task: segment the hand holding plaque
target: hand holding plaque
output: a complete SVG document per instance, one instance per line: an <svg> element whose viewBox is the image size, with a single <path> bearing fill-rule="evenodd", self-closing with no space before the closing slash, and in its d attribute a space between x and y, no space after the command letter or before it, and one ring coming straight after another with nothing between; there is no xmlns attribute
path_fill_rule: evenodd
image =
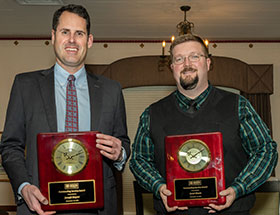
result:
<svg viewBox="0 0 280 215"><path fill-rule="evenodd" d="M213 133L206 133L186 135L168 136L165 138L166 160L166 173L167 187L173 194L167 198L168 204L170 207L175 206L206 206L211 203L218 204L224 204L226 200L225 197L219 196L219 192L225 189L224 172L223 157L222 136L220 132Z"/></svg>
<svg viewBox="0 0 280 215"><path fill-rule="evenodd" d="M49 205L42 205L42 210L76 210L92 208L102 208L104 203L102 157L99 151L96 147L96 136L97 132L80 132L70 133L62 132L60 133L39 133L37 138L38 152L39 183L41 192L49 200Z"/></svg>

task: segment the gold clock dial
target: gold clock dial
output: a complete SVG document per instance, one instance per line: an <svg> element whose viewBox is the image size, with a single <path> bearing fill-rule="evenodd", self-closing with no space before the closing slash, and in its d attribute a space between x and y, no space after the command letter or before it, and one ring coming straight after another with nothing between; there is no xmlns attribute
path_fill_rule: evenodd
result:
<svg viewBox="0 0 280 215"><path fill-rule="evenodd" d="M74 175L78 173L84 169L87 164L88 160L88 152L84 145L78 140L76 139L69 138L63 140L57 144L54 148L52 152L52 161L54 164L57 170L62 173L69 176Z"/></svg>
<svg viewBox="0 0 280 215"><path fill-rule="evenodd" d="M208 147L203 141L195 139L191 139L182 144L178 152L178 160L181 167L190 172L198 172L206 168L208 165L211 159L211 155L210 151Z"/></svg>

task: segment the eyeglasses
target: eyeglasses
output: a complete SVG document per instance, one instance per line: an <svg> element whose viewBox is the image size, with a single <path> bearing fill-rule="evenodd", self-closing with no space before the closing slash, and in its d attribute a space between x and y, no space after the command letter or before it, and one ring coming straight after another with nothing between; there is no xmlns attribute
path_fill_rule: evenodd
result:
<svg viewBox="0 0 280 215"><path fill-rule="evenodd" d="M207 56L200 54L195 53L193 54L192 54L188 56L184 56L180 55L173 58L173 62L175 65L179 65L185 63L187 57L189 61L192 62L196 62L200 61L201 57L209 58Z"/></svg>

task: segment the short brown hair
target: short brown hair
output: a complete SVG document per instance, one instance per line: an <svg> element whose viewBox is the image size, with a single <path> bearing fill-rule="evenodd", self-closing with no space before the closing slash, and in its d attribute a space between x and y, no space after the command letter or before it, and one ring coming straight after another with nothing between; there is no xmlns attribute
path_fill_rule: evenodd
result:
<svg viewBox="0 0 280 215"><path fill-rule="evenodd" d="M86 9L82 6L80 5L71 4L63 6L61 8L56 11L55 12L53 16L52 28L55 32L57 29L57 27L59 23L59 19L63 12L67 11L68 12L73 13L77 15L86 20L86 25L88 36L90 33L90 25L91 25L90 21L90 17Z"/></svg>
<svg viewBox="0 0 280 215"><path fill-rule="evenodd" d="M204 54L208 57L209 57L209 53L208 48L204 42L203 39L198 36L191 34L185 34L183 35L182 35L178 37L171 43L170 50L170 57L171 63L173 60L173 54L172 52L175 46L185 42L194 41L199 42L202 46L204 50Z"/></svg>

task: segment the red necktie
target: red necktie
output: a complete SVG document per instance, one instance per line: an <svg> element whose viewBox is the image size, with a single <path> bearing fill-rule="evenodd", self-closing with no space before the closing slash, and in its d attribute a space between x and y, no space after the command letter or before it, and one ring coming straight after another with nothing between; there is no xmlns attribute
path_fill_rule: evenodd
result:
<svg viewBox="0 0 280 215"><path fill-rule="evenodd" d="M70 74L67 80L68 80L66 91L66 110L65 127L65 131L67 132L71 132L78 131L78 105L76 89L75 84L75 76Z"/></svg>

